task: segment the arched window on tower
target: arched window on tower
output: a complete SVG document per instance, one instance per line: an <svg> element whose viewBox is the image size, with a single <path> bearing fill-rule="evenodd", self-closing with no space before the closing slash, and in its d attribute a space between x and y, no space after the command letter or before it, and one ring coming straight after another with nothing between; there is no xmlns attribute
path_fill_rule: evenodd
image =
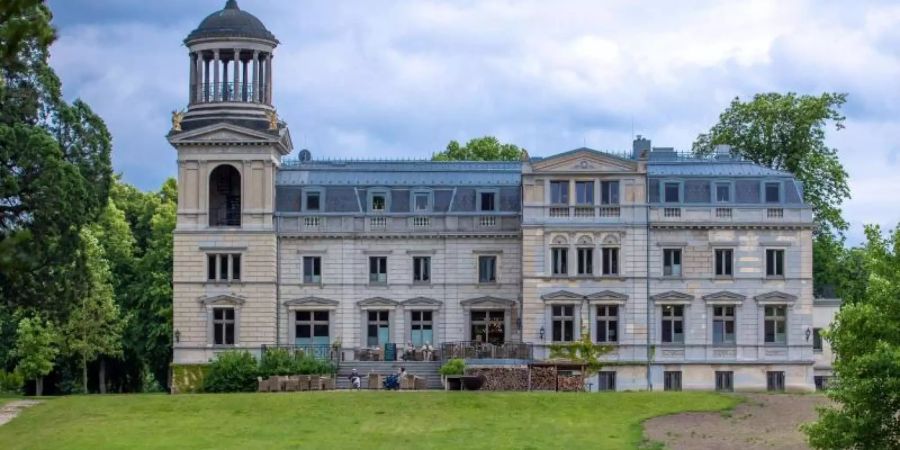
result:
<svg viewBox="0 0 900 450"><path fill-rule="evenodd" d="M232 226L241 226L241 176L238 170L232 166L227 164L216 167L210 175L209 190L209 226L213 227Z"/></svg>

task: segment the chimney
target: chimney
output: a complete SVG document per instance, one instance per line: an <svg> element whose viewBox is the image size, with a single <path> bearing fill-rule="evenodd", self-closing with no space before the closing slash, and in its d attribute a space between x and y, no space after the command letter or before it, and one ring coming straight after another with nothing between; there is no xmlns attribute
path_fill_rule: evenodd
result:
<svg viewBox="0 0 900 450"><path fill-rule="evenodd" d="M640 135L637 135L633 142L633 149L632 158L636 160L643 159L648 159L651 148L651 141L647 139Z"/></svg>

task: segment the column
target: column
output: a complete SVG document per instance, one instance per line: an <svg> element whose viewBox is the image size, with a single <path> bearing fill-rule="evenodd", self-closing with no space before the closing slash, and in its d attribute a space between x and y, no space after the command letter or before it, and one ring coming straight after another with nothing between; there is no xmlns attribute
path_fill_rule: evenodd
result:
<svg viewBox="0 0 900 450"><path fill-rule="evenodd" d="M234 49L234 68L233 81L232 100L237 101L239 97L239 87L240 59L240 49Z"/></svg>
<svg viewBox="0 0 900 450"><path fill-rule="evenodd" d="M203 75L202 56L200 52L195 52L194 59L195 57L195 89L196 87L195 96L195 102L199 103L203 101L203 95L202 97L203 88L202 84Z"/></svg>
<svg viewBox="0 0 900 450"><path fill-rule="evenodd" d="M219 50L217 49L213 51L214 78L212 91L213 95L212 101L215 101L219 99L219 90L221 86L219 82L220 82L220 77Z"/></svg>
<svg viewBox="0 0 900 450"><path fill-rule="evenodd" d="M272 82L273 78L272 73L272 54L270 51L266 56L266 103L270 105L272 104Z"/></svg>
<svg viewBox="0 0 900 450"><path fill-rule="evenodd" d="M191 52L189 55L189 104L195 103L194 102L196 95L197 71L197 66L195 60L195 53Z"/></svg>
<svg viewBox="0 0 900 450"><path fill-rule="evenodd" d="M259 52L254 50L253 55L253 77L252 102L259 102L260 100L259 90L260 86L260 75Z"/></svg>
<svg viewBox="0 0 900 450"><path fill-rule="evenodd" d="M242 79L243 80L242 85L242 100L245 102L249 101L248 93L249 94L248 90L250 86L249 82L248 69L249 61L242 61L243 70Z"/></svg>
<svg viewBox="0 0 900 450"><path fill-rule="evenodd" d="M209 96L210 90L209 92L210 74L210 61L204 58L203 64L204 76L204 86L203 91L204 101L208 102L211 100Z"/></svg>
<svg viewBox="0 0 900 450"><path fill-rule="evenodd" d="M222 97L222 101L230 101L230 92L228 64L230 61L227 59L222 59L222 85L221 89Z"/></svg>

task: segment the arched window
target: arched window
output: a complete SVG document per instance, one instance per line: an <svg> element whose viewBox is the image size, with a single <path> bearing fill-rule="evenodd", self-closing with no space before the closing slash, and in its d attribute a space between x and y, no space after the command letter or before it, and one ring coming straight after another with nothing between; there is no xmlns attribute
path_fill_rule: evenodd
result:
<svg viewBox="0 0 900 450"><path fill-rule="evenodd" d="M210 227L233 226L241 226L241 177L239 171L231 165L220 165L214 169L210 175L209 190L209 223Z"/></svg>

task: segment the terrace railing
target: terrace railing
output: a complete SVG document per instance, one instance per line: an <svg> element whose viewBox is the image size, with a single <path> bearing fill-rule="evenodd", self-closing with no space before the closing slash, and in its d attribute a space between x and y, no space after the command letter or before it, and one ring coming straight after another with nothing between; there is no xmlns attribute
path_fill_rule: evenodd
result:
<svg viewBox="0 0 900 450"><path fill-rule="evenodd" d="M528 343L519 343L509 342L498 344L494 344L476 341L458 341L441 343L440 360L448 360L453 358L470 359L500 359L533 360L533 345Z"/></svg>

